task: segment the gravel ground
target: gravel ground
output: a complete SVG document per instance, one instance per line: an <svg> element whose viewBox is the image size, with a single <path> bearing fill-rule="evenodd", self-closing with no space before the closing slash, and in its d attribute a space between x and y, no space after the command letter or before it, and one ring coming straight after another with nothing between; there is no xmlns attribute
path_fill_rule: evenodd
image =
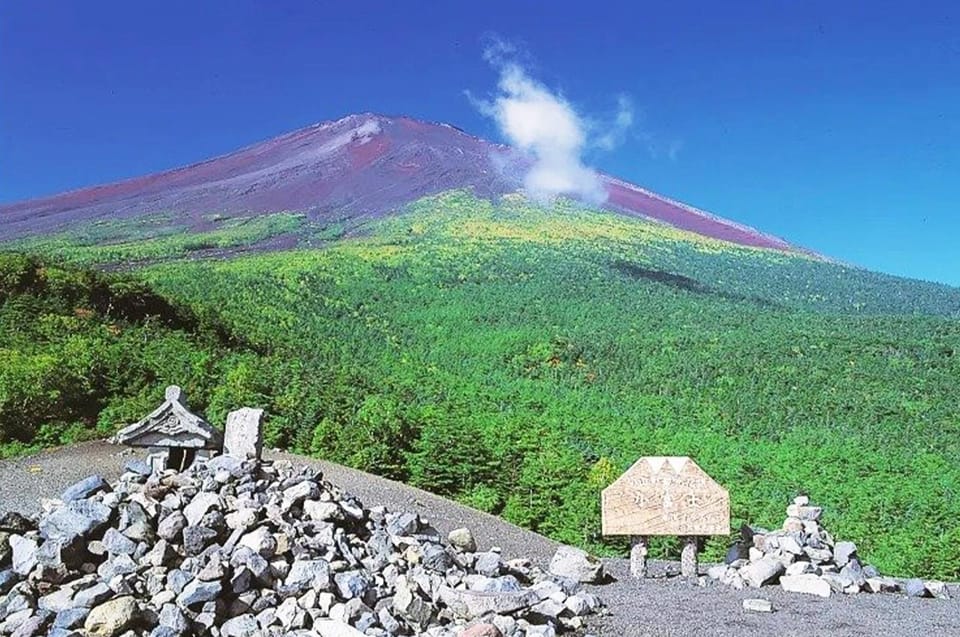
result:
<svg viewBox="0 0 960 637"><path fill-rule="evenodd" d="M884 637L919 635L926 637L960 636L960 589L954 585L952 600L921 600L892 595L835 596L828 599L785 593L777 587L737 591L711 583L705 586L670 575L679 569L678 564L663 562L652 563L653 577L640 583L629 577L627 560L610 558L604 562L613 582L590 588L609 605L608 615L589 618L588 627L593 634L606 637L669 637L694 636L739 637L743 636L814 637L822 635ZM444 533L461 525L471 528L481 548L501 546L506 557L528 557L545 567L557 543L491 516L411 487L337 465L284 453L268 452L265 457L320 467L326 479L361 498L366 506L384 505L395 510L417 511ZM0 461L0 509L36 513L40 497L57 497L68 485L93 473L115 480L128 452L102 442L76 445L18 459ZM748 613L741 608L742 600L753 597L772 600L775 612L768 614Z"/></svg>

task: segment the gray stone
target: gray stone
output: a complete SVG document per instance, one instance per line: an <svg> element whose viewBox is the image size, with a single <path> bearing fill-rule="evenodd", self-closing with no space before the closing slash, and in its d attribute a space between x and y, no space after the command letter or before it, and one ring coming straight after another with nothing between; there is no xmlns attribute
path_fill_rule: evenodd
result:
<svg viewBox="0 0 960 637"><path fill-rule="evenodd" d="M157 529L157 535L161 538L169 542L173 542L177 540L183 530L187 525L186 517L179 511L175 511L161 520Z"/></svg>
<svg viewBox="0 0 960 637"><path fill-rule="evenodd" d="M332 619L319 619L313 623L312 630L321 637L365 637L364 633L361 632L344 622Z"/></svg>
<svg viewBox="0 0 960 637"><path fill-rule="evenodd" d="M834 557L834 563L839 567L844 567L852 558L856 557L857 549L855 543L847 541L843 541L836 543L833 553Z"/></svg>
<svg viewBox="0 0 960 637"><path fill-rule="evenodd" d="M336 521L343 520L345 516L343 511L337 503L328 501L308 500L303 503L303 512L311 519L317 521Z"/></svg>
<svg viewBox="0 0 960 637"><path fill-rule="evenodd" d="M481 575L488 577L496 577L500 574L502 565L501 557L498 553L488 552L490 551L476 554L476 559L474 563L474 569Z"/></svg>
<svg viewBox="0 0 960 637"><path fill-rule="evenodd" d="M100 492L112 490L108 482L102 477L98 475L92 475L66 488L62 495L61 498L64 502L86 499Z"/></svg>
<svg viewBox="0 0 960 637"><path fill-rule="evenodd" d="M283 501L280 509L285 512L294 506L306 499L315 499L319 494L319 488L317 484L308 480L304 480L288 488L283 491Z"/></svg>
<svg viewBox="0 0 960 637"><path fill-rule="evenodd" d="M31 572L37 565L38 561L38 545L34 540L20 535L11 535L8 541L12 551L12 570L19 575L25 576Z"/></svg>
<svg viewBox="0 0 960 637"><path fill-rule="evenodd" d="M57 541L64 545L70 544L78 538L90 535L104 527L109 521L112 512L110 508L98 502L90 500L76 500L67 503L41 519L39 527L41 535L44 539Z"/></svg>
<svg viewBox="0 0 960 637"><path fill-rule="evenodd" d="M171 603L166 603L161 608L158 617L159 624L169 628L179 635L186 633L190 630L190 625L188 620L179 607Z"/></svg>
<svg viewBox="0 0 960 637"><path fill-rule="evenodd" d="M439 599L445 603L454 615L468 620L481 617L489 613L500 614L509 614L529 607L539 602L540 598L535 591L529 590L518 592L488 593L473 591L456 590L445 586L439 589Z"/></svg>
<svg viewBox="0 0 960 637"><path fill-rule="evenodd" d="M297 560L292 564L284 582L285 586L299 592L307 589L322 590L328 590L331 586L331 573L329 563L321 558L316 560Z"/></svg>
<svg viewBox="0 0 960 637"><path fill-rule="evenodd" d="M512 575L505 576L492 578L484 576L477 576L470 580L468 587L471 590L487 592L513 592L523 590L518 580Z"/></svg>
<svg viewBox="0 0 960 637"><path fill-rule="evenodd" d="M43 634L45 625L50 621L51 614L43 612L28 618L24 621L18 623L14 630L10 633L11 637L34 637Z"/></svg>
<svg viewBox="0 0 960 637"><path fill-rule="evenodd" d="M758 612L769 613L773 611L773 606L771 601L769 600L757 598L749 598L743 600L742 605L745 610L751 612Z"/></svg>
<svg viewBox="0 0 960 637"><path fill-rule="evenodd" d="M187 608L216 599L222 590L222 586L220 582L216 581L205 582L195 579L187 584L177 598L177 603Z"/></svg>
<svg viewBox="0 0 960 637"><path fill-rule="evenodd" d="M464 552L475 552L477 548L476 542L470 530L465 527L452 530L448 535L448 541L457 549Z"/></svg>
<svg viewBox="0 0 960 637"><path fill-rule="evenodd" d="M380 624L388 633L395 634L399 633L401 629L401 625L390 612L389 608L385 606L378 611L377 618Z"/></svg>
<svg viewBox="0 0 960 637"><path fill-rule="evenodd" d="M215 508L220 508L221 504L219 495L215 493L205 492L201 492L196 495L184 509L183 513L186 519L188 525L193 526L199 525L208 511Z"/></svg>
<svg viewBox="0 0 960 637"><path fill-rule="evenodd" d="M925 587L932 597L940 599L951 599L947 586L944 582L932 580L925 582Z"/></svg>
<svg viewBox="0 0 960 637"><path fill-rule="evenodd" d="M58 612L55 617L53 624L54 627L67 629L72 628L79 628L83 625L90 611L88 608L67 608Z"/></svg>
<svg viewBox="0 0 960 637"><path fill-rule="evenodd" d="M113 637L120 634L134 622L138 615L139 610L136 602L133 597L123 596L111 600L97 606L90 611L84 623L85 633L90 637Z"/></svg>
<svg viewBox="0 0 960 637"><path fill-rule="evenodd" d="M12 568L4 570L0 570L0 595L4 595L8 593L19 580L19 576Z"/></svg>
<svg viewBox="0 0 960 637"><path fill-rule="evenodd" d="M355 598L362 598L370 584L360 571L348 571L337 573L334 578L337 590L342 598L347 600Z"/></svg>
<svg viewBox="0 0 960 637"><path fill-rule="evenodd" d="M124 462L123 471L145 477L151 476L152 468L148 463L138 459L131 459Z"/></svg>
<svg viewBox="0 0 960 637"><path fill-rule="evenodd" d="M220 628L220 633L222 637L252 637L261 634L259 625L253 614L243 614L232 618L223 623Z"/></svg>
<svg viewBox="0 0 960 637"><path fill-rule="evenodd" d="M74 595L73 602L77 607L87 608L91 608L98 605L111 598L114 594L110 587L101 582L79 591Z"/></svg>
<svg viewBox="0 0 960 637"><path fill-rule="evenodd" d="M428 625L433 613L433 607L418 594L416 584L409 580L407 576L402 575L397 577L395 584L395 592L392 604L393 610L417 630L422 630Z"/></svg>
<svg viewBox="0 0 960 637"><path fill-rule="evenodd" d="M929 591L927 590L925 582L921 579L917 578L912 578L905 581L904 586L904 590L907 596L920 598L929 596Z"/></svg>
<svg viewBox="0 0 960 637"><path fill-rule="evenodd" d="M74 592L73 588L66 587L57 589L50 593L41 597L37 601L37 608L55 613L72 608L75 606L72 600Z"/></svg>
<svg viewBox="0 0 960 637"><path fill-rule="evenodd" d="M223 446L224 454L241 459L248 459L259 460L262 449L262 426L264 413L262 409L243 408L228 413L225 429Z"/></svg>
<svg viewBox="0 0 960 637"><path fill-rule="evenodd" d="M799 542L791 536L785 536L780 539L779 548L788 553L795 555L800 555L803 551Z"/></svg>
<svg viewBox="0 0 960 637"><path fill-rule="evenodd" d="M97 570L97 572L103 580L107 581L118 575L123 575L136 572L138 567L137 563L128 555L118 555L111 559L103 562Z"/></svg>
<svg viewBox="0 0 960 637"><path fill-rule="evenodd" d="M549 572L555 575L569 578L582 583L597 583L603 578L603 567L601 562L580 549L568 546L560 546L552 558L548 568Z"/></svg>
<svg viewBox="0 0 960 637"><path fill-rule="evenodd" d="M439 544L432 543L428 543L423 546L422 562L425 568L443 573L455 566L455 560L453 556L446 548ZM500 569L499 560L499 556L497 556L497 565L496 570L498 574Z"/></svg>
<svg viewBox="0 0 960 637"><path fill-rule="evenodd" d="M784 591L808 594L826 598L829 598L831 594L831 587L828 582L813 574L801 574L803 575L785 576L780 577L780 586Z"/></svg>
<svg viewBox="0 0 960 637"><path fill-rule="evenodd" d="M530 621L535 621L540 618L546 621L556 620L559 616L565 610L565 606L560 602L551 598L538 602L530 608L530 612L533 616Z"/></svg>
<svg viewBox="0 0 960 637"><path fill-rule="evenodd" d="M272 533L265 527L258 527L258 528L242 536L237 546L247 547L267 559L272 558L276 551L277 547L277 542Z"/></svg>
<svg viewBox="0 0 960 637"><path fill-rule="evenodd" d="M113 555L130 555L137 549L137 544L114 528L108 528L101 541L106 550Z"/></svg>
<svg viewBox="0 0 960 637"><path fill-rule="evenodd" d="M766 584L775 583L778 577L785 572L785 567L782 562L774 558L766 557L758 561L750 563L740 569L739 573L745 583L752 587L758 588Z"/></svg>
<svg viewBox="0 0 960 637"><path fill-rule="evenodd" d="M419 519L417 515L412 513L400 513L388 518L387 530L390 535L403 537L412 535L419 530Z"/></svg>
<svg viewBox="0 0 960 637"><path fill-rule="evenodd" d="M203 526L188 526L182 530L182 536L184 552L189 556L193 556L200 555L209 544L218 537L218 533L213 529Z"/></svg>
<svg viewBox="0 0 960 637"><path fill-rule="evenodd" d="M179 595L186 587L193 577L190 574L180 569L171 569L166 575L167 586L170 590Z"/></svg>

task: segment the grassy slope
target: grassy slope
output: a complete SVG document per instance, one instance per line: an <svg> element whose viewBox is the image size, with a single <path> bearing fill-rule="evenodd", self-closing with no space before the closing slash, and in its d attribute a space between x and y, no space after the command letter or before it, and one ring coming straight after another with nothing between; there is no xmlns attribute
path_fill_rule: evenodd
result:
<svg viewBox="0 0 960 637"><path fill-rule="evenodd" d="M597 491L640 455L690 455L731 491L735 523L779 524L787 499L804 490L827 508L827 523L838 536L858 541L862 554L886 571L959 576L960 469L950 460L960 456L960 360L959 291L769 252L734 248L650 223L581 211L564 203L549 212L509 199L494 207L462 193L450 193L418 203L408 214L373 226L367 237L339 241L327 250L263 254L222 262L170 262L143 271L152 284L211 322L222 321L264 356L223 370L222 388L198 391L201 407L213 396L268 407L272 442L396 477L454 496L560 539L599 549Z"/></svg>

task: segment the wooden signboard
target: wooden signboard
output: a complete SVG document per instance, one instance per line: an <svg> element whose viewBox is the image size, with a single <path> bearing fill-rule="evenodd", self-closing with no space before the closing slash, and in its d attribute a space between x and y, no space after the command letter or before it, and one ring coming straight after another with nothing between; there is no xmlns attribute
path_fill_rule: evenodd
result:
<svg viewBox="0 0 960 637"><path fill-rule="evenodd" d="M688 457L642 457L602 493L602 535L656 536L660 535L685 536L730 535L729 494Z"/></svg>

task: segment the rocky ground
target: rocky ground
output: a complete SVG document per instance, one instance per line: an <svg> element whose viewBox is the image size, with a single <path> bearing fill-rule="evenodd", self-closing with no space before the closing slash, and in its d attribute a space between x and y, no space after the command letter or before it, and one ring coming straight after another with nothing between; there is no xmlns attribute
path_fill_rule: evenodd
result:
<svg viewBox="0 0 960 637"><path fill-rule="evenodd" d="M738 635L903 635L914 634L945 635L960 634L960 589L948 586L953 599L918 599L889 594L835 595L828 599L783 591L778 587L733 589L702 577L703 585L667 575L680 569L675 563L653 563L653 577L640 583L630 578L626 559L603 560L612 582L586 588L603 599L608 607L606 614L586 616L586 630L595 635L623 636ZM470 527L481 552L495 545L501 547L504 561L521 556L545 569L557 548L556 543L490 516L410 487L331 464L286 454L270 453L267 459L292 461L295 465L308 465L323 472L324 479L357 496L367 506L420 513L444 536L458 527ZM91 443L47 452L36 456L0 462L0 511L38 512L40 498L57 496L73 483L96 472L111 481L118 477L124 461L130 458L115 447L101 443ZM743 599L761 598L772 602L773 613L750 612L743 608Z"/></svg>

